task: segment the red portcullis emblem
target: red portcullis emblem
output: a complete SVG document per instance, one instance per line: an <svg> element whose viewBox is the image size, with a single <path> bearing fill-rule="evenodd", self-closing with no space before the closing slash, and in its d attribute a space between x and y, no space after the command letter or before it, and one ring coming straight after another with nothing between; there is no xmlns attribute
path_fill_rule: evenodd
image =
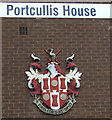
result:
<svg viewBox="0 0 112 120"><path fill-rule="evenodd" d="M75 56L74 54L66 59L67 65L67 69L69 69L69 71L70 72L66 73L60 68L60 64L58 58L57 60L57 56L61 50L60 50L55 54L52 49L49 50L45 50L45 51L50 57L50 58L47 64L46 71L42 72L39 71L41 71L40 58L37 57L32 54L31 55L33 61L30 65L30 71L27 71L25 72L28 77L28 88L30 89L30 93L33 98L34 96L34 100L33 103L35 103L38 107L39 109L48 114L58 115L66 112L71 109L71 108L76 101L75 98L78 94L77 90L80 86L80 82L79 81L82 74L83 73L78 72L78 68L76 64L74 62L73 64L73 59Z"/></svg>

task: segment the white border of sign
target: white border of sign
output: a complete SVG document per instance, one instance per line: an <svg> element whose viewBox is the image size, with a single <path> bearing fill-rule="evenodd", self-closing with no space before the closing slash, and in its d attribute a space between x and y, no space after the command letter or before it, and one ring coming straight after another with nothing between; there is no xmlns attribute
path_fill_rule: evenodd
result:
<svg viewBox="0 0 112 120"><path fill-rule="evenodd" d="M0 17L12 17L29 18L110 18L110 4L90 4L68 3L0 3ZM37 8L39 11L41 7L42 13L41 15L37 15ZM81 9L83 11L83 15L79 15L79 10L81 13ZM30 13L31 8L33 8L31 12L34 13L36 14L32 15ZM28 6L28 7L26 10L26 6ZM55 10L53 9L56 8ZM85 11L86 8L86 13ZM27 10L27 12L25 11ZM93 11L93 15L92 13Z"/></svg>

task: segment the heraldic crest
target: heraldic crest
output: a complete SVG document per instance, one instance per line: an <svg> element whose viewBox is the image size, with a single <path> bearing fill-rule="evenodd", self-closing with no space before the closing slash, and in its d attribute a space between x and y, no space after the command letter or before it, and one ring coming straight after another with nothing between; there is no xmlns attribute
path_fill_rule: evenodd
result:
<svg viewBox="0 0 112 120"><path fill-rule="evenodd" d="M41 73L42 72L38 72L41 70L40 59L32 54L31 53L32 60L33 58L33 63L30 64L30 71L27 71L25 72L28 77L28 88L30 89L30 93L33 98L34 96L34 100L33 103L35 103L38 107L39 109L48 114L58 115L66 112L71 109L71 108L76 101L75 98L78 94L77 90L80 86L80 82L79 81L82 74L83 73L78 72L78 68L76 64L74 62L73 64L73 59L75 56L74 54L66 59L67 65L67 69L69 69L69 71L70 72L66 73L61 69L59 65L60 65L59 61L57 58L57 56L61 50L60 50L55 54L52 49L49 50L45 50L45 51L50 57L47 67L45 72Z"/></svg>

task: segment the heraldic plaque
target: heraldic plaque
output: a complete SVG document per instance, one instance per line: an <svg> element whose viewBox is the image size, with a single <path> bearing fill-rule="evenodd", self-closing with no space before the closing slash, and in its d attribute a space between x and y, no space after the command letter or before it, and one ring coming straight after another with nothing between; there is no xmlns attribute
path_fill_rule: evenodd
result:
<svg viewBox="0 0 112 120"><path fill-rule="evenodd" d="M49 49L51 50L44 50L47 52L50 57L49 62L48 60L48 65L45 72L42 73L38 71L42 70L41 69L40 60L41 59L31 54L32 60L33 58L33 63L30 64L30 71L27 71L25 72L28 77L28 88L30 89L30 93L33 98L34 96L34 100L33 103L35 103L38 107L41 110L45 113L55 115L57 115L65 113L69 110L70 110L73 105L76 101L75 98L78 94L79 93L75 90L78 89L80 87L80 83L79 81L82 74L83 73L78 72L78 68L77 65L72 62L75 55L74 54L66 59L67 65L67 69L69 69L69 71L70 72L66 73L61 69L59 65L60 65L59 61L57 58L57 56L61 50L60 50L56 53L57 54L53 53L53 49Z"/></svg>

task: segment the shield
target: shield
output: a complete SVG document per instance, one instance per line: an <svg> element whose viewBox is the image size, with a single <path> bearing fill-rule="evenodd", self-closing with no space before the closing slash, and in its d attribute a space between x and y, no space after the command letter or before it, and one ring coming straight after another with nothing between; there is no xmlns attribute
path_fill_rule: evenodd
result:
<svg viewBox="0 0 112 120"><path fill-rule="evenodd" d="M66 103L67 99L67 81L65 77L63 77L57 76L53 78L49 77L46 77L42 79L41 87L42 91L42 97L43 101L49 108L54 109L59 109Z"/></svg>

